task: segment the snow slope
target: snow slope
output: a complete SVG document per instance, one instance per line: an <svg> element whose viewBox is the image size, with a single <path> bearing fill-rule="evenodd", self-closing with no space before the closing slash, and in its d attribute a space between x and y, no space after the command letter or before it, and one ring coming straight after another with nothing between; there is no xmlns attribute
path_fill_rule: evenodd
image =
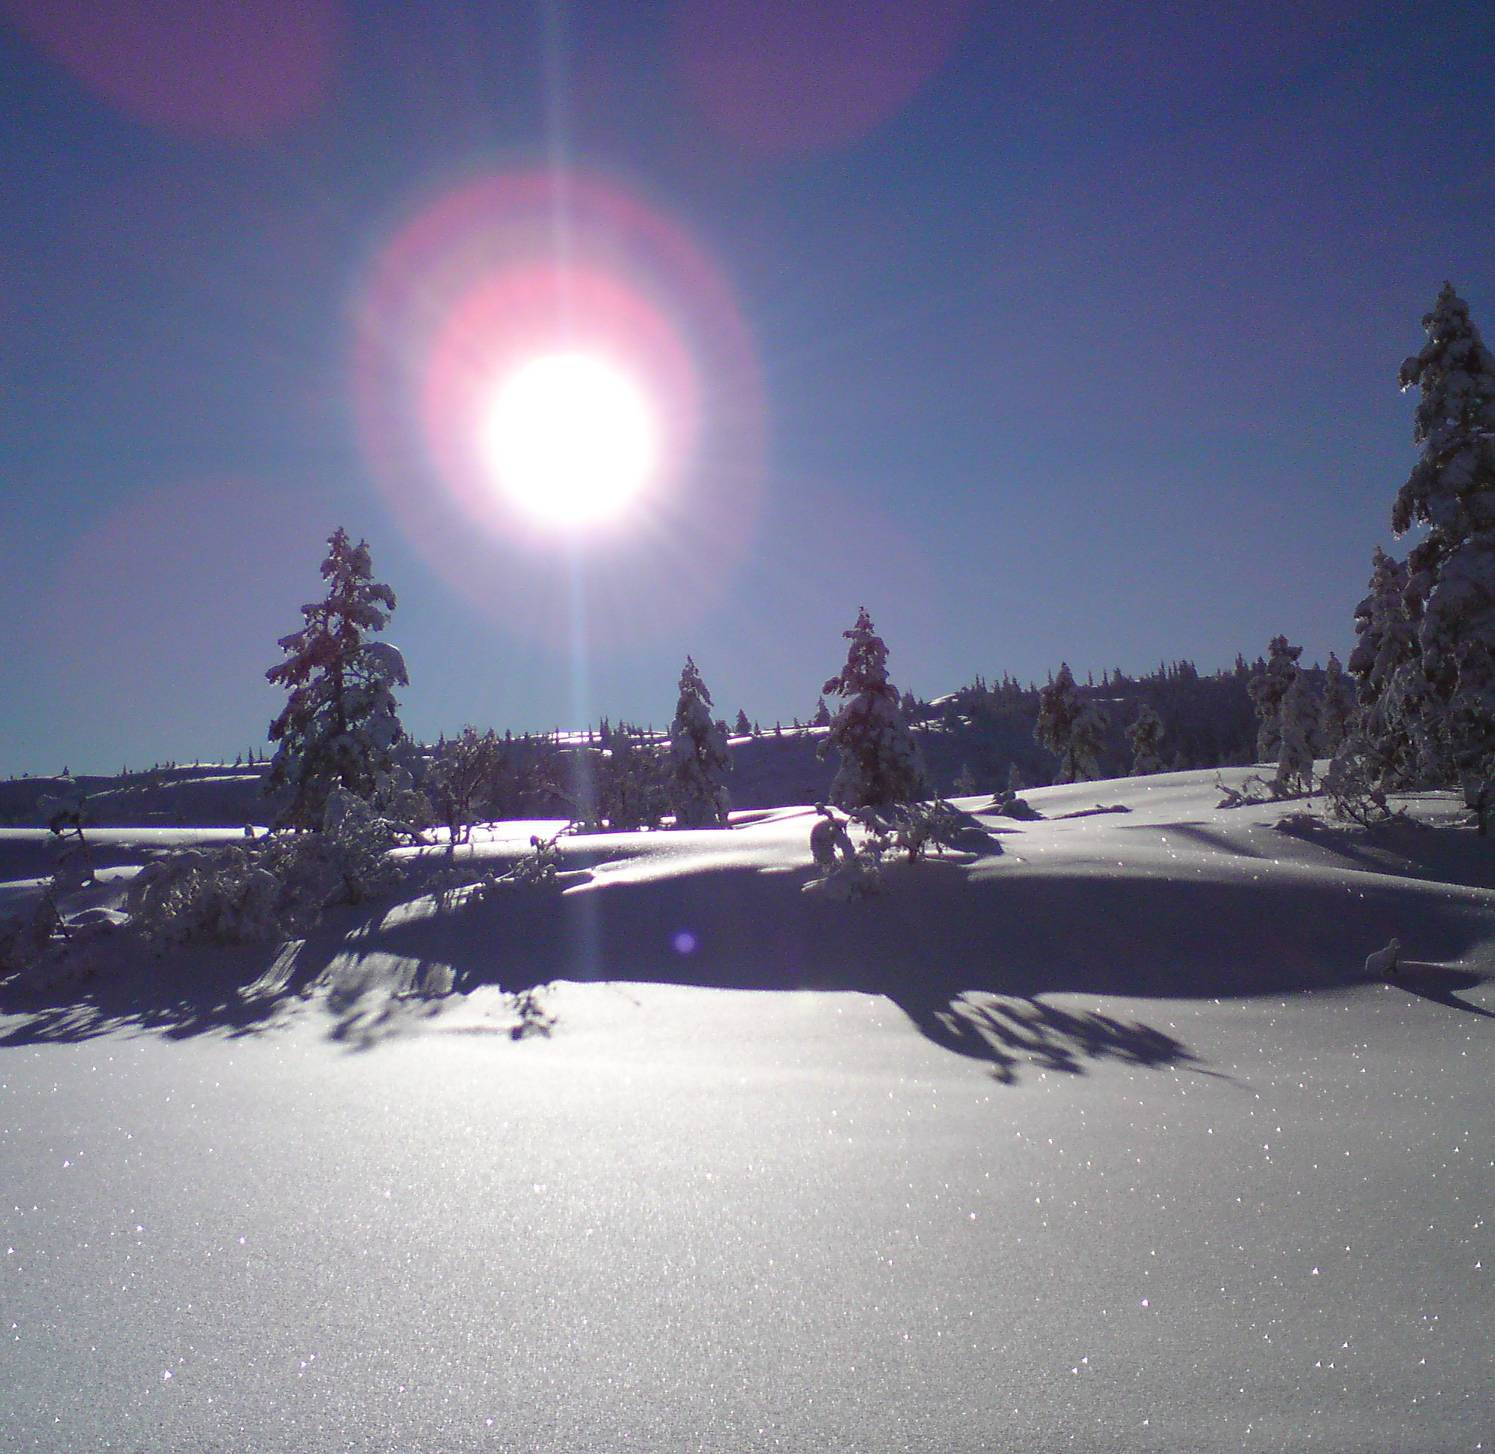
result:
<svg viewBox="0 0 1495 1454"><path fill-rule="evenodd" d="M0 1449L294 1449L1443 1450L1491 1447L1491 1263L1495 850L1464 828L1394 824L1366 835L1266 807L1218 811L1213 772L1039 790L1027 795L1050 818L1027 824L974 811L969 853L891 869L883 896L849 904L807 893L809 809L742 814L735 830L565 839L565 890L438 891L347 914L308 941L271 950L204 951L130 966L50 1004L0 992L0 1382L8 1408ZM1397 934L1412 968L1404 985L1365 982L1363 960ZM479 859L519 854L535 825L509 825L472 850ZM1453 820L1446 798L1412 803L1421 820ZM443 865L413 854L412 881Z"/></svg>

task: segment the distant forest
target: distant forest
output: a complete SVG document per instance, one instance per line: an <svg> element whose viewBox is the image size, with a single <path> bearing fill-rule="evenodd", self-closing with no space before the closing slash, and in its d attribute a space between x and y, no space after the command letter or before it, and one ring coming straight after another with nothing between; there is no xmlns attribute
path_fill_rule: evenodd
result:
<svg viewBox="0 0 1495 1454"><path fill-rule="evenodd" d="M1124 732L1144 705L1151 705L1163 722L1162 760L1173 771L1253 762L1258 721L1247 685L1266 663L1237 657L1234 667L1205 675L1188 659L1165 664L1138 678L1117 670L1077 682L1078 695L1102 708L1108 723L1101 764L1104 777L1130 773L1134 754ZM1042 786L1055 780L1059 761L1035 740L1040 687L1004 676L993 682L981 677L934 701L904 700L925 763L932 793L997 793L1013 785ZM70 778L69 785L87 796L89 820L96 824L230 826L265 820L264 752L252 752L231 763L157 764L112 775ZM574 776L576 753L614 754L623 743L636 750L665 739L650 727L604 721L577 733L505 734L498 739L505 766L495 805L509 816L568 816L565 783ZM745 810L824 799L836 764L816 756L824 731L812 726L813 711L803 723L753 723L730 739L732 805ZM28 777L0 783L0 824L41 826L47 819L42 803L58 794L62 778ZM1304 670L1317 688L1324 674L1318 667ZM440 746L420 744L414 751L428 757Z"/></svg>

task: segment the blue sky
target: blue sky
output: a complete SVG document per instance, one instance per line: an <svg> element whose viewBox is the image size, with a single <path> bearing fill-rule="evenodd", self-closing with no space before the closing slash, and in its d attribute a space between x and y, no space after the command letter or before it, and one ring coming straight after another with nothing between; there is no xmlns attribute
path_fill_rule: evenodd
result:
<svg viewBox="0 0 1495 1454"><path fill-rule="evenodd" d="M365 537L400 602L389 634L407 654L406 727L427 738L469 722L519 730L599 716L666 721L683 657L693 654L724 716L803 717L843 658L841 634L865 602L888 643L895 682L932 696L980 673L1038 679L1065 658L1080 673L1189 655L1206 671L1284 631L1314 658L1351 644L1351 613L1412 456L1411 407L1394 383L1442 280L1454 281L1488 336L1495 328L1494 14L1476 5L1018 5L831 0L783 8L717 0L577 6L266 3L249 29L230 4L79 7L65 23L41 0L0 1L0 773L101 769L260 747L280 699L262 678L317 587L323 540L338 523ZM584 254L622 261L625 289L681 357L695 403L670 517L580 548L484 531L458 505L415 397L429 360L412 321L438 278L510 243L507 180L558 167ZM454 223L401 251L445 205L478 189L475 243Z"/></svg>

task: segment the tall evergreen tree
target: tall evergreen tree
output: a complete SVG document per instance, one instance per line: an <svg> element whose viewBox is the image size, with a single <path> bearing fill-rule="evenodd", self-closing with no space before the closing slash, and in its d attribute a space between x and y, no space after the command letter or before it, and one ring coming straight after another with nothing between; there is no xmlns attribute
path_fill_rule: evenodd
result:
<svg viewBox="0 0 1495 1454"><path fill-rule="evenodd" d="M393 767L392 751L403 736L392 688L409 684L403 656L389 643L366 641L366 634L383 630L396 599L389 586L374 581L367 542L353 546L341 526L330 537L320 573L329 586L324 600L302 606L304 627L277 642L287 658L266 672L267 680L290 691L287 703L268 731L270 742L279 743L266 778L266 792L289 789L289 800L279 816L282 826L319 827L329 793L339 786L366 802Z"/></svg>
<svg viewBox="0 0 1495 1454"><path fill-rule="evenodd" d="M1281 704L1298 672L1297 662L1303 647L1289 644L1285 636L1280 635L1271 639L1267 661L1253 676L1248 685L1248 690L1258 716L1257 756L1259 761L1274 761L1279 754L1281 743Z"/></svg>
<svg viewBox="0 0 1495 1454"><path fill-rule="evenodd" d="M1320 707L1317 738L1317 752L1319 756L1333 757L1350 732L1355 714L1355 698L1353 690L1337 655L1331 651L1328 658Z"/></svg>
<svg viewBox="0 0 1495 1454"><path fill-rule="evenodd" d="M733 729L734 735L742 737L752 735L753 730L752 726L743 709L739 709Z"/></svg>
<svg viewBox="0 0 1495 1454"><path fill-rule="evenodd" d="M679 697L670 729L671 774L670 797L678 827L724 827L728 821L729 798L723 779L730 766L725 727L711 718L712 699L692 658L688 656L679 681Z"/></svg>
<svg viewBox="0 0 1495 1454"><path fill-rule="evenodd" d="M896 688L889 682L886 666L887 650L863 606L853 627L842 634L850 643L846 664L838 675L824 682L822 694L842 696L843 702L817 752L823 757L833 747L839 753L839 766L831 785L830 800L844 809L887 806L918 799L925 788L924 769Z"/></svg>
<svg viewBox="0 0 1495 1454"><path fill-rule="evenodd" d="M1428 534L1409 554L1408 600L1417 616L1426 696L1423 708L1427 740L1440 778L1460 778L1469 794L1495 770L1495 361L1451 284L1445 283L1431 312L1422 319L1428 343L1401 366L1400 386L1421 390L1414 421L1414 442L1421 447L1421 456L1395 498L1391 524L1399 536L1415 525L1427 526Z"/></svg>
<svg viewBox="0 0 1495 1454"><path fill-rule="evenodd" d="M1306 792L1312 790L1313 744L1319 721L1318 701L1305 673L1298 669L1294 674L1282 699L1280 709L1279 746L1275 784L1277 791L1284 793Z"/></svg>
<svg viewBox="0 0 1495 1454"><path fill-rule="evenodd" d="M1132 776L1153 774L1165 770L1160 748L1165 732L1164 723L1156 711L1149 703L1143 703L1139 709L1137 717L1125 732L1133 751Z"/></svg>
<svg viewBox="0 0 1495 1454"><path fill-rule="evenodd" d="M1419 745L1425 734L1423 707L1426 690L1423 678L1418 623L1409 606L1407 566L1376 546L1367 593L1355 609L1356 644L1348 660L1348 672L1355 682L1359 715L1356 749L1375 759L1364 768L1384 787L1402 786L1416 780Z"/></svg>
<svg viewBox="0 0 1495 1454"><path fill-rule="evenodd" d="M1039 693L1039 709L1034 735L1036 740L1060 759L1056 781L1065 783L1097 779L1101 774L1100 760L1109 718L1095 702L1081 699L1068 663L1062 663L1059 672Z"/></svg>

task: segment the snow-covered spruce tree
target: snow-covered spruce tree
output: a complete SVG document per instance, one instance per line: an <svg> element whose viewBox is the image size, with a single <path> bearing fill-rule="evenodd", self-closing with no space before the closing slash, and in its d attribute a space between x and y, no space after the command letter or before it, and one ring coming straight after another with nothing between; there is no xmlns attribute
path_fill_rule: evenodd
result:
<svg viewBox="0 0 1495 1454"><path fill-rule="evenodd" d="M1422 320L1428 341L1420 352L1404 361L1398 378L1403 389L1418 386L1421 396L1414 418L1414 439L1422 454L1395 498L1391 526L1399 536L1415 525L1427 526L1428 534L1410 553L1407 595L1415 617L1420 603L1419 639L1426 696L1422 709L1434 770L1442 781L1459 780L1471 801L1495 769L1495 363L1452 285L1446 282L1431 312Z"/></svg>
<svg viewBox="0 0 1495 1454"><path fill-rule="evenodd" d="M810 724L816 727L828 727L831 723L831 715L823 696L817 698L817 705Z"/></svg>
<svg viewBox="0 0 1495 1454"><path fill-rule="evenodd" d="M1067 663L1062 663L1059 672L1039 693L1039 710L1034 734L1035 740L1059 759L1056 781L1063 783L1091 780L1101 777L1100 759L1108 725L1107 713L1095 703L1080 699L1075 681Z"/></svg>
<svg viewBox="0 0 1495 1454"><path fill-rule="evenodd" d="M740 737L746 737L754 734L752 725L746 715L744 710L739 709L733 728L733 734Z"/></svg>
<svg viewBox="0 0 1495 1454"><path fill-rule="evenodd" d="M1355 699L1353 690L1337 655L1331 651L1328 658L1319 710L1316 744L1317 755L1332 758L1350 732L1355 714Z"/></svg>
<svg viewBox="0 0 1495 1454"><path fill-rule="evenodd" d="M1248 685L1248 692L1255 707L1259 723L1256 748L1259 761L1274 761L1279 754L1281 742L1281 711L1282 701L1298 672L1297 662L1303 647L1290 645L1285 636L1279 635L1271 639L1268 658L1261 670L1253 675Z"/></svg>
<svg viewBox="0 0 1495 1454"><path fill-rule="evenodd" d="M1098 780L1103 774L1101 761L1110 719L1105 709L1092 700L1081 700L1079 712L1074 722L1071 738L1072 781Z"/></svg>
<svg viewBox="0 0 1495 1454"><path fill-rule="evenodd" d="M1126 729L1126 735L1134 753L1130 774L1134 776L1154 774L1164 771L1165 765L1159 748L1165 733L1163 721L1151 704L1142 703L1135 720Z"/></svg>
<svg viewBox="0 0 1495 1454"><path fill-rule="evenodd" d="M1355 682L1358 708L1357 752L1372 759L1362 766L1382 787L1400 787L1415 781L1425 727L1422 711L1426 690L1423 682L1418 627L1408 603L1408 568L1376 546L1367 594L1355 609L1356 644L1348 660L1348 671Z"/></svg>
<svg viewBox="0 0 1495 1454"><path fill-rule="evenodd" d="M1283 795L1311 792L1313 780L1314 742L1319 720L1319 704L1308 678L1302 671L1296 671L1281 702L1277 767L1273 785L1276 793Z"/></svg>
<svg viewBox="0 0 1495 1454"><path fill-rule="evenodd" d="M330 792L339 787L367 802L394 765L393 750L403 736L392 688L409 684L403 657L390 643L365 641L366 634L383 630L396 599L389 586L373 581L367 542L354 546L340 526L330 537L320 573L329 586L325 599L301 607L305 626L278 641L287 659L267 671L267 680L288 689L289 701L269 729L269 740L278 744L266 780L267 793L289 789L289 799L279 816L280 826L319 827Z"/></svg>
<svg viewBox="0 0 1495 1454"><path fill-rule="evenodd" d="M731 766L724 727L711 718L712 699L692 658L688 656L679 681L679 695L669 734L671 766L669 794L677 828L726 826L730 800L723 780Z"/></svg>
<svg viewBox="0 0 1495 1454"><path fill-rule="evenodd" d="M845 699L817 750L822 758L834 747L839 755L839 765L830 789L830 800L844 809L877 808L919 799L925 788L925 775L920 755L902 708L900 693L889 681L886 667L887 647L876 632L864 606L853 627L842 634L850 643L847 660L839 675L826 681L821 693Z"/></svg>

